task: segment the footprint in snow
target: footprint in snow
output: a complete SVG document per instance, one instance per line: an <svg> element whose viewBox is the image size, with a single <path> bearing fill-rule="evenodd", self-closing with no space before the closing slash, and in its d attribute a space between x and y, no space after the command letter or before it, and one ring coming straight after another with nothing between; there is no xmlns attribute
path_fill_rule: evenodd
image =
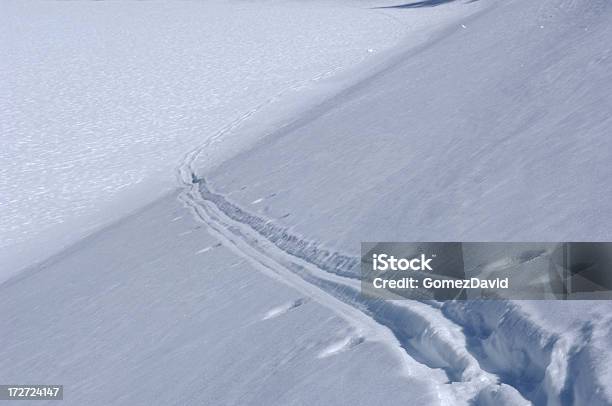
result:
<svg viewBox="0 0 612 406"><path fill-rule="evenodd" d="M256 199L250 203L254 205L257 204L258 204L262 202L266 199L268 199L272 198L276 196L276 193L271 193L264 197Z"/></svg>
<svg viewBox="0 0 612 406"><path fill-rule="evenodd" d="M349 350L364 342L365 338L361 336L348 336L333 343L319 353L318 358L324 358L338 354Z"/></svg>
<svg viewBox="0 0 612 406"><path fill-rule="evenodd" d="M296 300L270 309L262 319L262 320L266 320L278 317L308 302L308 298L300 298Z"/></svg>
<svg viewBox="0 0 612 406"><path fill-rule="evenodd" d="M195 253L197 255L205 253L215 248L217 248L221 246L222 245L221 243L217 243L217 244L212 245L204 248L200 250Z"/></svg>

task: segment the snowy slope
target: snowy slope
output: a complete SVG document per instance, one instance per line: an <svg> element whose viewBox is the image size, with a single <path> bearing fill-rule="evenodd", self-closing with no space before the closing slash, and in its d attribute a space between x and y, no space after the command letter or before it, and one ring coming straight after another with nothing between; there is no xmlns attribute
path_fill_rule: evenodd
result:
<svg viewBox="0 0 612 406"><path fill-rule="evenodd" d="M354 253L359 249L356 240L529 240L534 241L611 240L609 207L612 143L609 133L612 127L611 56L612 15L608 1L516 1L493 2L490 9L437 37L417 51L407 50L401 60L366 79L270 134L258 147L206 174L218 192L231 195L233 200L318 241L331 241L340 248Z"/></svg>
<svg viewBox="0 0 612 406"><path fill-rule="evenodd" d="M87 233L166 193L175 185L174 170L182 155L232 122L268 102L311 87L314 83L366 60L394 45L408 30L381 10L350 6L345 2L304 2L180 1L6 1L0 3L0 233L0 279L35 261L40 260Z"/></svg>
<svg viewBox="0 0 612 406"><path fill-rule="evenodd" d="M64 404L73 405L249 405L368 404L379 401L393 406L416 400L428 405L437 403L437 387L443 375L422 367L416 362L402 364L392 348L377 341L363 341L358 330L335 312L297 290L269 278L258 267L237 256L208 233L177 200L175 192L134 215L81 242L43 265L0 287L0 307L3 316L0 326L0 382L46 382L64 385ZM58 403L37 401L32 404Z"/></svg>
<svg viewBox="0 0 612 406"><path fill-rule="evenodd" d="M281 75L278 92L250 100L251 90L233 93L227 104L235 109L209 131L174 150L180 188L0 285L0 382L54 382L66 385L66 404L612 404L608 363L612 346L610 303L376 301L361 297L354 267L360 240L561 240L610 239L607 210L611 124L612 11L607 0L422 1L419 7L370 8L398 3L361 1L335 7L338 13L330 17L330 2L264 2L302 22L301 6L335 19L354 13L384 37L389 25L410 34L399 45L377 55L350 73L319 80L298 93ZM263 2L221 2L219 14L244 8L252 18ZM349 21L339 30L344 36L355 24ZM141 49L165 53L149 44ZM247 50L235 59L249 61Z"/></svg>
<svg viewBox="0 0 612 406"><path fill-rule="evenodd" d="M353 276L361 240L537 240L610 240L609 195L612 117L611 67L612 9L608 1L530 1L495 2L478 14L439 34L421 47L390 59L387 65L291 121L282 122L256 147L212 171L197 171L198 197L214 205L232 220L250 227L285 252L303 259L325 271L345 277ZM481 367L517 389L523 397L538 404L612 404L608 362L612 339L611 303L601 302L584 304L539 302L532 304L446 303L441 308L445 318L460 326ZM591 318L577 309L586 307L603 316ZM249 131L249 122L240 131Z"/></svg>

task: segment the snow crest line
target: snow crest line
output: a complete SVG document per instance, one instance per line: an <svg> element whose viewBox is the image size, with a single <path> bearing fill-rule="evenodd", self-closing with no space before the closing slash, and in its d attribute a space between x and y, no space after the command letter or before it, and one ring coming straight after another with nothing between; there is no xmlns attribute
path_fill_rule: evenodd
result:
<svg viewBox="0 0 612 406"><path fill-rule="evenodd" d="M308 88L320 81L335 75L339 71L343 68L335 68L335 69L322 73L308 80L295 82L286 87L282 90L251 109L242 114L232 121L222 127L210 137L206 139L203 143L184 155L180 165L177 170L177 179L180 185L187 187L192 184L193 180L192 176L196 174L195 162L206 149L218 142L227 134L231 133L235 129L254 115L266 107L278 101L285 95Z"/></svg>

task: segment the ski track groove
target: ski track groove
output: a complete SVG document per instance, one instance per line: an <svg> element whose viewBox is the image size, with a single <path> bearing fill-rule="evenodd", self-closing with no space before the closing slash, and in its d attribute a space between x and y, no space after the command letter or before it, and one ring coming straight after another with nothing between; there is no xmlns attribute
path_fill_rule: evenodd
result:
<svg viewBox="0 0 612 406"><path fill-rule="evenodd" d="M512 392L510 398L521 404L528 404L525 394L498 375L482 369L477 355L471 352L462 326L446 315L442 305L425 297L418 301L387 301L380 299L367 299L360 295L360 281L358 277L359 258L325 249L316 242L306 240L273 223L271 219L263 219L245 211L209 189L204 179L198 176L195 163L203 152L265 107L277 101L285 94L303 89L335 73L331 71L304 82L294 84L228 123L203 143L185 155L177 170L177 180L183 189L178 198L193 213L195 218L208 226L208 231L228 248L248 261L264 274L299 291L307 297L328 308L351 324L352 334L365 340L382 342L396 355L401 364L401 374L418 378L418 372L428 372L437 387L440 396L441 404L458 404L452 400L446 402L442 399L460 399L470 404L489 405L500 401L499 397L490 395L508 390ZM331 102L346 96L366 81L369 77L330 98ZM375 75L393 68L405 55L396 56L390 64ZM326 110L329 100L312 109L311 115L316 118L318 110ZM300 126L302 121L298 120L287 127ZM406 54L418 53L427 44ZM440 375L431 375L434 370L441 371ZM434 42L444 38L442 33Z"/></svg>
<svg viewBox="0 0 612 406"><path fill-rule="evenodd" d="M469 401L479 398L482 393L514 387L496 375L482 369L479 360L469 349L462 327L446 317L439 305L425 301L389 301L367 298L360 294L360 281L354 272L359 263L359 259L320 248L315 242L306 241L288 232L285 228L246 212L228 201L222 196L211 192L203 179L197 177L190 167L197 157L190 155L178 171L185 189L178 198L195 214L196 218L205 223L211 233L233 251L249 261L265 274L296 289L349 322L355 335L371 341L383 342L400 360L403 375L412 376L419 372L441 371L436 382L439 393L446 393L462 397ZM461 383L462 389L447 383ZM272 232L277 233L277 238L269 238ZM304 253L319 254L309 256Z"/></svg>

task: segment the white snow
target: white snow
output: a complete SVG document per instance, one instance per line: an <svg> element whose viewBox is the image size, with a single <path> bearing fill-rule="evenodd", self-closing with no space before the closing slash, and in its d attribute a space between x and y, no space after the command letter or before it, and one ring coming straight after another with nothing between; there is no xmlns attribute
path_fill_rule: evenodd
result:
<svg viewBox="0 0 612 406"><path fill-rule="evenodd" d="M612 93L609 88L612 81L612 8L608 1L525 1L489 2L487 7L458 26L438 33L420 47L395 56L357 83L277 129L269 129L267 138L256 147L210 170L198 170L198 159L189 165L207 182L197 184L201 196L236 222L247 224L282 250L333 274L353 278L360 241L552 241L611 240L609 204L612 154ZM468 352L483 370L519 392L522 398L538 404L611 404L609 354L612 343L611 303L605 302L539 302L528 304L500 302L447 303L442 307L443 319L430 312L422 318L447 334L456 324L464 336ZM446 368L451 375L466 377L458 356L438 341L413 346L411 355L431 366ZM402 325L416 324L414 304L389 320L373 316L403 338ZM493 401L497 389L486 386L475 393L479 401ZM254 197L272 194L264 206L249 206ZM251 131L248 122L233 135ZM507 265L511 262L491 264L493 268ZM453 354L444 361L439 354ZM455 348L460 340L449 339Z"/></svg>
<svg viewBox="0 0 612 406"><path fill-rule="evenodd" d="M64 405L144 405L197 404L228 405L354 404L375 398L386 404L399 406L415 399L425 404L437 403L437 381L429 379L428 370L414 361L406 376L394 349L381 342L371 340L324 358L319 357L336 338L353 329L352 325L329 308L314 300L264 321L262 317L269 309L282 303L296 303L304 297L302 293L265 276L256 265L241 260L228 248L220 247L203 256L194 254L203 242L214 245L218 241L197 224L176 199L176 195L171 195L44 263L42 267L25 272L0 287L0 307L2 314L0 357L0 382L46 382L64 385ZM192 238L177 241L175 235L193 229ZM187 215L180 221L171 221L178 213ZM57 402L36 402L50 405Z"/></svg>
<svg viewBox="0 0 612 406"><path fill-rule="evenodd" d="M606 0L426 1L415 3L385 1L213 1L203 2L2 2L2 63L0 163L2 278L72 241L76 243L0 284L0 382L44 382L65 384L66 404L191 404L256 405L353 404L524 405L611 404L612 319L610 302L410 301L374 300L361 295L355 265L361 240L491 240L508 241L609 240L612 235L609 206L612 153L612 5ZM489 270L513 265L513 258L489 264ZM86 238L80 237L97 224L107 226ZM181 189L172 192L175 176Z"/></svg>
<svg viewBox="0 0 612 406"><path fill-rule="evenodd" d="M407 29L380 11L333 2L322 2L160 1L33 1L9 0L0 3L0 194L2 202L0 206L0 278L45 257L88 233L166 193L175 186L174 169L184 153L210 138L224 126L249 114L261 105L282 99L282 94L307 89L317 82L371 58L368 48L387 49L401 39Z"/></svg>
<svg viewBox="0 0 612 406"><path fill-rule="evenodd" d="M212 171L201 171L217 190L245 208L256 197L277 193L266 201L267 218L278 219L279 224L295 227L299 233L319 242L333 241L337 248L354 253L359 249L358 241L435 241L441 238L452 241L571 241L612 239L611 217L609 207L612 149L612 95L608 84L612 82L610 35L612 28L609 1L487 2L492 6L469 20L469 31L456 26L429 41L415 53L412 49L320 107L304 112L293 124L270 131L265 143ZM547 21L547 30L539 31L540 21ZM251 130L248 123L235 136ZM280 220L289 211L292 216Z"/></svg>
<svg viewBox="0 0 612 406"><path fill-rule="evenodd" d="M286 313L299 307L308 302L308 298L302 298L295 300L273 308L268 311L265 315L262 320L266 320L278 317Z"/></svg>

